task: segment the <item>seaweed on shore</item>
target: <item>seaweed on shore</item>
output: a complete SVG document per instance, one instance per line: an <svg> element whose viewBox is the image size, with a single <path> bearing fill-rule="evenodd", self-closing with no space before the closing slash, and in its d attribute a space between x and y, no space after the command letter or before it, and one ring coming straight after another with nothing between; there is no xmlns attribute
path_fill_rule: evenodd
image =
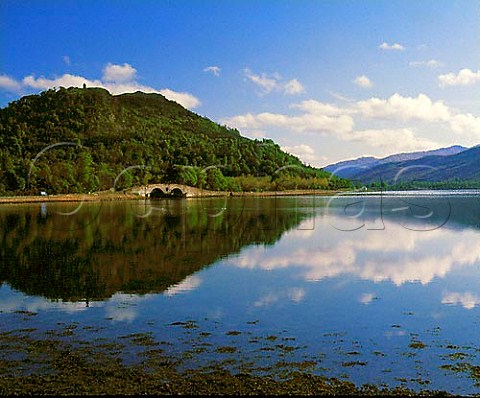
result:
<svg viewBox="0 0 480 398"><path fill-rule="evenodd" d="M149 350L140 363L126 366L104 341L99 344L80 341L67 341L57 337L47 341L38 340L28 333L21 336L15 333L0 335L1 342L7 346L12 345L25 354L17 357L1 356L0 363L2 374L0 381L0 395L34 394L77 395L119 394L180 395L294 395L398 395L409 396L430 395L449 396L446 392L425 390L415 391L402 387L389 388L367 384L359 387L348 381L314 375L298 364L289 370L287 363L282 364L282 378L276 378L272 375L260 376L247 371L234 373L224 369L221 363L205 368L182 371L179 360L165 355L162 349ZM114 352L122 348L116 344ZM38 366L32 368L36 362Z"/></svg>

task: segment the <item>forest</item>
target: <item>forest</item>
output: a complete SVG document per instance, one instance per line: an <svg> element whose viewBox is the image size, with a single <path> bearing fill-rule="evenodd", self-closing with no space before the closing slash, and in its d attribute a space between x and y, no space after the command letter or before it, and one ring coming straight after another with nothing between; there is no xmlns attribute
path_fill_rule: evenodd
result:
<svg viewBox="0 0 480 398"><path fill-rule="evenodd" d="M151 183L174 182L211 190L248 191L297 189L331 189L352 188L351 181L331 175L325 170L307 166L298 158L281 150L279 145L268 139L252 140L242 136L238 130L220 125L183 107L159 94L133 93L114 96L103 88L61 88L48 90L36 95L25 96L0 109L0 195L32 195L44 191L50 194L95 192L109 190L124 190L130 187Z"/></svg>

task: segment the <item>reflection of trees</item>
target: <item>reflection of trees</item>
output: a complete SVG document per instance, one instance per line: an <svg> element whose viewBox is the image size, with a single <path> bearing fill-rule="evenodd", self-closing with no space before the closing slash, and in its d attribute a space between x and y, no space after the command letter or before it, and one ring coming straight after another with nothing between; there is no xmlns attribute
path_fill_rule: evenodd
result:
<svg viewBox="0 0 480 398"><path fill-rule="evenodd" d="M99 211L98 204L84 204L78 212L71 216L65 217L51 211L45 218L39 207L4 207L0 214L0 280L8 282L11 286L28 294L73 301L86 299L91 300L107 298L118 291L141 293L162 291L193 273L223 257L236 252L246 245L255 244L271 244L280 238L283 232L296 226L308 215L276 208L273 199L247 200L229 199L226 211L217 211L226 205L224 200L207 202L216 209L208 208L203 201L173 201L157 202L149 217L139 217L145 209L134 209L138 204L127 203L103 204Z"/></svg>

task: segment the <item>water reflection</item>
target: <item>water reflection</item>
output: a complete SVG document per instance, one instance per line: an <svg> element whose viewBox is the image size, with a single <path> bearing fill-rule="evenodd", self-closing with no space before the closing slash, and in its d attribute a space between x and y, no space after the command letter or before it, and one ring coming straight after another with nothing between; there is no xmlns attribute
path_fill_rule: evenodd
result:
<svg viewBox="0 0 480 398"><path fill-rule="evenodd" d="M201 281L190 275L221 258L237 252L246 245L259 244L270 245L277 241L285 231L298 225L313 210L296 211L277 209L273 200L228 200L228 210L213 212L218 207L225 208L225 199L198 201L158 201L147 204L143 202L102 204L85 204L80 208L75 204L64 204L52 206L53 211L47 213L44 205L38 206L4 206L0 210L0 280L30 295L40 295L52 299L89 302L110 297L117 292L137 293L162 292L172 295L197 287ZM79 210L72 214L70 208Z"/></svg>
<svg viewBox="0 0 480 398"><path fill-rule="evenodd" d="M45 218L40 206L0 206L0 310L4 329L25 328L25 323L43 330L63 322L75 323L108 337L148 331L158 341L166 342L164 349L187 355L194 367L205 361L242 358L261 367L267 364L308 361L317 364L319 373L339 377L346 374L355 382L395 385L401 380L418 383L433 379L432 387L461 393L475 391L475 387L460 377L446 373L446 364L455 368L459 346L472 363L478 363L478 314L480 302L478 270L480 266L480 203L477 197L376 197L313 198L270 198L217 200L105 203L100 206L85 203L74 216L61 216L75 209L76 205L48 205ZM22 310L37 313L25 322Z"/></svg>
<svg viewBox="0 0 480 398"><path fill-rule="evenodd" d="M248 251L248 255L244 255L230 261L234 265L243 268L255 268L271 270L293 267L297 268L304 279L310 281L317 281L342 275L349 275L374 282L390 281L398 286L411 282L429 283L435 278L442 278L450 272L457 269L474 266L480 262L480 252L478 226L474 219L474 209L478 205L475 199L452 202L454 206L447 202L448 198L442 200L421 204L422 208L429 209L429 217L412 217L412 214L401 214L398 210L398 199L387 198L383 199L382 217L380 220L379 202L366 198L367 206L363 206L362 212L355 212L354 222L363 227L348 230L332 227L344 223L347 216L343 213L348 206L347 198L333 207L329 200L329 210L319 215L315 221L316 229L307 235L298 230L286 235L273 251L260 248L254 248ZM465 228L464 221L474 228ZM349 198L353 203L358 204L357 199ZM383 228L371 228L374 224Z"/></svg>

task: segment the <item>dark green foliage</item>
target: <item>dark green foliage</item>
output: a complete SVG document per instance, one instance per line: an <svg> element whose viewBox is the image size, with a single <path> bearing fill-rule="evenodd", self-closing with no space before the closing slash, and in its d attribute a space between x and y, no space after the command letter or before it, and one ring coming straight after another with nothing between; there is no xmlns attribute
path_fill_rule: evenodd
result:
<svg viewBox="0 0 480 398"><path fill-rule="evenodd" d="M287 175L310 180L308 184L331 188L349 187L349 181L333 178L325 171L305 166L299 159L280 150L279 146L270 140L251 140L241 136L238 131L215 123L190 111L158 94L133 93L113 96L103 89L60 88L21 98L0 111L0 194L36 194L43 190L52 193L77 193L110 189L125 189L133 185L160 182L176 182L216 190L228 189L237 190L243 186L228 178L241 176L268 177L272 180L282 181L275 176L281 168L294 166L297 170L289 170Z"/></svg>

